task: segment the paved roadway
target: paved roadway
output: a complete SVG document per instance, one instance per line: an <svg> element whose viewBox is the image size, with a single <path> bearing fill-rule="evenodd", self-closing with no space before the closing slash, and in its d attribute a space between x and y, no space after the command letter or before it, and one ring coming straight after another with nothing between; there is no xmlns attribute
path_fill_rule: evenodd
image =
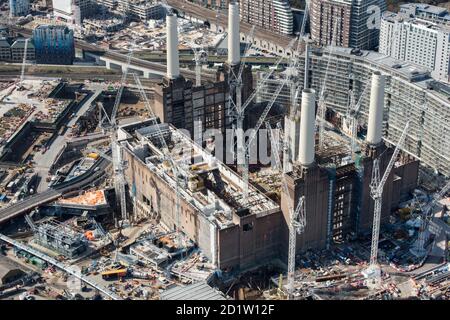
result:
<svg viewBox="0 0 450 320"><path fill-rule="evenodd" d="M52 142L48 150L44 153L40 152L36 153L34 157L35 164L35 172L42 178L37 190L38 192L42 192L48 188L48 184L46 180L49 170L51 166L56 160L56 156L60 153L64 146L67 140L69 140L68 134L70 133L70 129L77 121L88 109L93 101L100 95L104 88L98 85L97 85L94 92L89 99L87 99L83 105L79 109L76 113L74 117L71 118L67 124L68 129L64 135L57 135L55 139Z"/></svg>
<svg viewBox="0 0 450 320"><path fill-rule="evenodd" d="M83 174L67 182L64 182L57 185L44 191L28 197L10 206L0 210L0 224L7 222L7 221L23 214L38 206L58 199L63 194L75 190L80 190L86 187L91 186L105 173L105 170L109 164L109 162L101 157L94 165L92 168Z"/></svg>
<svg viewBox="0 0 450 320"><path fill-rule="evenodd" d="M262 65L260 64L269 65L273 65L279 60L278 56L274 57L262 56L247 56L244 58L246 64L253 64ZM150 61L162 62L166 62L166 54L162 53L156 53L152 52L152 53L143 52L141 53L137 53L134 55L138 58ZM210 55L208 58L208 63L222 63L227 60L227 56L219 56ZM195 56L191 54L183 54L179 56L181 62L192 62ZM284 62L287 64L287 61Z"/></svg>
<svg viewBox="0 0 450 320"><path fill-rule="evenodd" d="M114 75L108 74L102 74L94 75L87 73L67 73L53 74L50 76L46 73L35 73L29 74L25 73L25 79L36 80L55 80L59 79L80 80L92 80L95 78L101 78L107 81L120 81L122 76L121 74ZM152 79L142 78L141 81L144 87L152 87L161 82L160 79ZM17 76L17 73L2 73L0 68L0 80L10 80ZM130 74L127 78L127 82L134 82L133 78Z"/></svg>
<svg viewBox="0 0 450 320"><path fill-rule="evenodd" d="M38 206L56 199L66 192L76 189L80 189L92 183L102 175L108 163L101 159L97 161L93 168L84 174L68 182L62 183L49 189L46 179L50 167L54 162L56 157L64 146L66 142L70 140L68 136L69 130L67 130L65 135L61 136L59 134L51 144L49 149L45 153L39 152L34 156L35 166L35 172L42 178L36 194L26 198L10 206L0 210L0 223L4 222ZM93 101L97 98L104 88L101 85L95 84L91 85L95 91L85 102L79 109L74 117L68 122L67 126L70 127L75 124L79 117L85 113ZM95 171L96 166L100 168Z"/></svg>

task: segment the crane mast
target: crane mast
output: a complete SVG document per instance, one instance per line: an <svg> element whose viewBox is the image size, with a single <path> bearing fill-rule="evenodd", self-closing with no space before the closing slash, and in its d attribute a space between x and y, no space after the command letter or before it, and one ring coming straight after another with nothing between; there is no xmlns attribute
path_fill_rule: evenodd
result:
<svg viewBox="0 0 450 320"><path fill-rule="evenodd" d="M178 178L180 171L172 156L170 155L168 146L165 140L162 132L156 120L157 119L153 110L151 106L142 84L139 78L136 74L132 74L137 85L145 106L154 121L155 126L156 125L159 139L161 144L164 157L166 159L170 162L173 172L175 182L176 206L177 231L179 231L180 225L181 214L180 193L179 179ZM179 236L178 240L178 244L181 245L181 239Z"/></svg>
<svg viewBox="0 0 450 320"><path fill-rule="evenodd" d="M286 82L285 80L278 88L276 93L263 112L263 113L259 119L255 129L252 134L253 138L250 138L247 143L245 143L243 126L245 111L256 95L263 87L274 71L272 69L263 79L248 98L242 106L242 74L244 66L244 60L241 64L240 69L237 76L231 69L232 76L230 82L230 93L235 89L234 90L236 97L236 103L234 104L236 121L236 158L238 169L241 173L244 181L243 196L244 203L247 203L248 199L248 174L249 159L248 150L250 145L257 132L263 123L267 115ZM275 65L275 70L284 58L282 55L277 61ZM296 39L292 39L286 50L290 50ZM249 41L246 48L246 52L251 47L251 41ZM253 27L250 33L249 38L251 37L254 27ZM297 60L293 58L292 63L297 62ZM230 102L232 102L232 95L230 95Z"/></svg>
<svg viewBox="0 0 450 320"><path fill-rule="evenodd" d="M327 64L323 81L319 96L318 105L318 118L317 116L318 126L319 144L318 146L319 150L322 150L324 146L324 136L326 116L326 103L325 105L326 94L325 90L328 77L328 74L330 66L331 58L331 54L333 51L333 47L331 47L331 51L328 58ZM335 43L335 40L337 35L337 29L338 19L336 19L334 25L334 29L336 32L333 33L331 41L331 44Z"/></svg>
<svg viewBox="0 0 450 320"><path fill-rule="evenodd" d="M27 53L28 43L29 39L27 37L25 40L24 51L22 64L20 80L19 86L23 86L24 76L25 67L26 63Z"/></svg>
<svg viewBox="0 0 450 320"><path fill-rule="evenodd" d="M237 142L238 143L237 147L238 155L240 151L244 156L244 163L242 167L242 175L244 183L244 193L243 195L246 202L248 197L249 173L250 149L253 142L256 137L259 130L266 118L270 110L275 102L281 91L288 81L288 78L285 78L281 84L279 85L270 102L268 103L251 133L246 144L242 148L239 144L239 138ZM243 135L243 130L239 131ZM244 141L243 136L242 141Z"/></svg>
<svg viewBox="0 0 450 320"><path fill-rule="evenodd" d="M195 81L196 86L200 86L201 84L201 71L202 65L207 63L208 55L207 57L207 52L204 48L204 41L205 37L203 34L201 43L198 45L194 44L190 44L194 54L195 67L196 83Z"/></svg>
<svg viewBox="0 0 450 320"><path fill-rule="evenodd" d="M437 202L441 200L444 196L450 189L450 180L438 193L434 195L432 200L426 205L422 208L422 212L423 218L422 224L419 230L418 237L414 247L410 250L413 254L419 257L424 257L427 253L425 245L425 240L428 226L432 218L433 213L433 209Z"/></svg>
<svg viewBox="0 0 450 320"><path fill-rule="evenodd" d="M390 160L382 177L380 178L379 160L375 159L373 164L372 175L372 179L370 185L370 194L374 202L374 215L373 222L371 246L370 263L368 268L365 273L369 276L378 275L378 264L377 260L378 256L378 251L380 222L382 205L382 195L385 184L397 159L397 157L405 141L409 126L409 120L405 126L396 147Z"/></svg>
<svg viewBox="0 0 450 320"><path fill-rule="evenodd" d="M352 155L358 151L358 146L356 142L357 138L357 120L361 106L362 98L367 90L368 86L368 82L366 82L363 90L357 102L355 98L353 90L349 90L349 99L350 101L346 111L345 120L348 126L350 136L351 140L351 149Z"/></svg>
<svg viewBox="0 0 450 320"><path fill-rule="evenodd" d="M118 142L117 132L118 128L116 121L116 118L118 109L127 77L133 51L131 49L127 57L125 69L122 74L120 85L116 97L109 122L109 127L111 139L111 147L113 164L114 178L114 185L116 197L116 206L120 208L121 218L124 221L129 219L126 207L125 180L124 175L124 168L125 164L122 162L121 151L121 147ZM117 217L116 219L116 226L117 224Z"/></svg>
<svg viewBox="0 0 450 320"><path fill-rule="evenodd" d="M301 196L294 211L292 198L291 198L284 174L282 175L282 183L283 191L289 199L287 200L290 220L288 226L289 230L288 257L287 287L288 291L288 299L293 300L294 283L295 277L295 263L296 241L296 235L303 233L306 226L305 196ZM268 121L265 123L269 133L271 144L273 147L272 153L274 156L276 163L276 167L282 174L283 170L279 154L279 143L275 137L275 136Z"/></svg>

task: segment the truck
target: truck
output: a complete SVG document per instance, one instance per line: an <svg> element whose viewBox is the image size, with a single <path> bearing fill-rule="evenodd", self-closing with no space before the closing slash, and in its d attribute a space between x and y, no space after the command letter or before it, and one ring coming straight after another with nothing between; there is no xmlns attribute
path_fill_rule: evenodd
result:
<svg viewBox="0 0 450 320"><path fill-rule="evenodd" d="M114 269L105 271L101 273L101 275L104 280L119 279L120 279L126 276L128 271L126 268L122 268L120 269Z"/></svg>

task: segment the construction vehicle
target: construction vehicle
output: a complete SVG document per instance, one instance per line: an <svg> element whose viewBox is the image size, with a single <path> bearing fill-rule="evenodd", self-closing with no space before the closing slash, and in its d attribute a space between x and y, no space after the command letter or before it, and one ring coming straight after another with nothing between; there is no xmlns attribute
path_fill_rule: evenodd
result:
<svg viewBox="0 0 450 320"><path fill-rule="evenodd" d="M119 279L123 278L127 275L128 271L126 268L122 268L120 269L114 269L105 271L101 273L102 278L105 280Z"/></svg>

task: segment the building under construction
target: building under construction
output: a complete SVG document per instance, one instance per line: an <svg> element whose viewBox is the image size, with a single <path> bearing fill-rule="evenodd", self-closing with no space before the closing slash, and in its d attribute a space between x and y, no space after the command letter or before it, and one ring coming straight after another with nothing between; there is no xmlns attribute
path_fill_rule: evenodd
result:
<svg viewBox="0 0 450 320"><path fill-rule="evenodd" d="M128 164L125 174L128 183L133 191L133 195L137 216L157 217L168 230L180 230L196 243L213 264L224 270L246 268L272 260L278 256L279 250L281 219L280 206L250 185L247 203L243 198L243 181L237 174L178 130L169 124L155 124L134 131L123 127L128 136L124 144L123 157ZM170 150L164 150L164 143Z"/></svg>
<svg viewBox="0 0 450 320"><path fill-rule="evenodd" d="M230 93L230 73L238 74L240 70L240 53L239 32L238 28L232 28L229 37L228 61L217 71L217 81L198 84L186 79L180 74L179 66L177 20L176 15L168 14L166 18L167 28L167 40L166 44L167 60L167 74L160 85L156 86L154 94L155 112L162 122L173 124L176 128L187 129L197 142L197 134L202 133L209 129L217 129L224 133L226 128L230 128L233 121L232 110L229 99ZM242 101L246 101L252 90L252 79L251 66L245 66L242 70ZM233 19L239 19L238 6L234 5L230 12Z"/></svg>
<svg viewBox="0 0 450 320"><path fill-rule="evenodd" d="M287 183L289 196L283 192L274 202L249 184L248 203L245 199L246 183L237 174L172 126L186 130L194 137L194 120L204 119L201 132L209 128L224 130L232 121L225 118L233 113L226 109L237 97L233 95L238 85L232 82L241 65L240 58L238 30L233 29L237 6L230 3L228 60L222 70L220 81L213 84L194 87L180 75L179 70L176 19L173 15L167 15L167 75L155 92L155 113L164 124L153 123L141 128L128 127L124 151L124 159L128 164L125 175L134 199L136 213L156 217L169 229L179 229L199 245L209 259L221 269L234 268L242 269L286 256L290 222L290 208L296 208L298 200L303 196L307 222L303 233L297 237L296 252L325 248L335 241L342 241L370 231L373 224L374 202L371 196L372 175L375 159L383 175L395 150L382 142L385 77L378 72L373 73L370 87L370 105L366 140L358 143L359 151L354 149L348 138L335 130L321 130L316 134L315 126L318 110L315 99L320 95L313 89L304 89L298 104L294 98L284 122L285 142L288 151L283 154L283 176ZM380 221L385 222L394 207L413 190L417 182L419 162L406 154L401 154L389 174L383 189ZM250 96L252 86L245 88L250 82L242 76L242 99ZM277 186L282 175L276 173Z"/></svg>
<svg viewBox="0 0 450 320"><path fill-rule="evenodd" d="M297 253L309 249L322 249L336 241L342 241L370 231L373 224L374 202L371 196L371 188L374 160L378 159L381 174L384 174L393 153L393 148L386 146L382 139L382 121L385 77L375 72L372 77L368 134L365 141L361 143L359 152L352 150L351 145L345 136L332 130L323 132L323 140L319 145L320 137L316 137L314 125L316 116L315 92L312 88L303 90L300 111L291 113L285 120L285 130L291 156L284 169L290 196L282 193L281 204L285 223L284 228L286 237L290 218L287 201L293 201L292 207L296 207L300 197L304 195L304 203L307 223L304 231L297 239ZM393 170L389 174L383 192L381 212L381 222L385 222L394 208L411 193L417 184L419 161L406 154L401 154L395 163Z"/></svg>
<svg viewBox="0 0 450 320"><path fill-rule="evenodd" d="M54 221L49 221L51 222L42 223L36 226L34 230L34 241L38 244L50 249L54 250L59 254L63 255L70 259L77 257L87 249L86 240L83 234L75 230L70 226Z"/></svg>
<svg viewBox="0 0 450 320"><path fill-rule="evenodd" d="M315 89L317 93L324 91L325 95L320 100L327 105L327 118L338 126L343 128L343 119L346 115L351 97L360 103L357 128L359 136L364 135L368 120L370 97L370 85L372 72L381 72L385 77L385 87L383 121L383 140L395 145L401 134L406 118L411 120L404 147L405 151L420 160L422 165L428 167L445 176L450 176L450 143L447 138L449 129L448 122L450 118L450 86L434 80L425 68L387 56L376 52L337 47L331 47L310 49L308 59L304 59L304 55L300 58L298 72L298 80L300 85ZM258 92L261 100L270 100L278 85L280 79L271 79L262 84L263 88ZM284 103L289 100L290 93L287 85L278 97L277 102ZM262 82L262 77L257 79L257 86ZM304 69L308 70L308 76L304 77ZM309 62L305 68L305 60ZM306 85L303 79L307 79Z"/></svg>

